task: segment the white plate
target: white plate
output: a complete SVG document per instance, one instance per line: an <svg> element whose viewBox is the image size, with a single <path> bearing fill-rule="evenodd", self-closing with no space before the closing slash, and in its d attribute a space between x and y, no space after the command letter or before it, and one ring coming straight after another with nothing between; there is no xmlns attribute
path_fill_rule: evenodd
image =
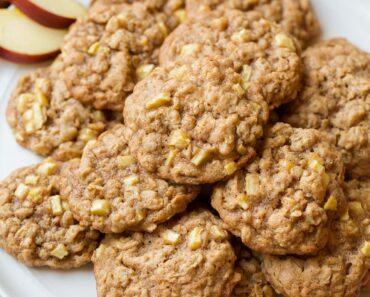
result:
<svg viewBox="0 0 370 297"><path fill-rule="evenodd" d="M30 269L20 264L13 258L0 251L0 297L75 297L96 296L95 289L95 284L90 266L77 270L66 272L53 271L46 269ZM361 48L370 52L370 0L312 0L314 6L323 28L324 37L335 37L344 36ZM5 177L16 168L37 162L40 158L17 145L6 122L5 117L6 102L20 74L30 71L36 67L19 66L0 60L0 179ZM87 3L89 0L81 1Z"/></svg>

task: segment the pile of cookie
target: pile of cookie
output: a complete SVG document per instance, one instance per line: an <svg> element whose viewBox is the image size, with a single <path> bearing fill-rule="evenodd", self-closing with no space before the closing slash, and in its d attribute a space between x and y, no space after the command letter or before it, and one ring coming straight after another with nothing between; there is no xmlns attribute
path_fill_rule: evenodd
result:
<svg viewBox="0 0 370 297"><path fill-rule="evenodd" d="M80 267L92 259L99 297L138 296L255 296L358 296L370 283L370 56L343 39L314 42L321 30L307 0L94 0L86 16L78 20L70 29L59 56L50 67L41 69L21 78L8 104L7 118L18 143L47 159L38 164L17 170L0 183L0 247L28 266L45 266L61 269Z"/></svg>

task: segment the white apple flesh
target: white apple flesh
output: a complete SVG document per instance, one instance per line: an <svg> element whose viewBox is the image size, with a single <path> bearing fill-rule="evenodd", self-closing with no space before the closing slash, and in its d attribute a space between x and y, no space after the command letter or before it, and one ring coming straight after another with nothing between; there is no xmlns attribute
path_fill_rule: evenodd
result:
<svg viewBox="0 0 370 297"><path fill-rule="evenodd" d="M19 63L34 63L44 61L53 58L58 54L65 35L68 31L64 30L54 29L45 27L35 22L16 9L13 8L9 9L0 9L0 56L8 60Z"/></svg>
<svg viewBox="0 0 370 297"><path fill-rule="evenodd" d="M86 8L75 0L12 0L12 3L19 8L22 12L35 21L45 26L55 28L66 28L71 24L79 17L86 14Z"/></svg>

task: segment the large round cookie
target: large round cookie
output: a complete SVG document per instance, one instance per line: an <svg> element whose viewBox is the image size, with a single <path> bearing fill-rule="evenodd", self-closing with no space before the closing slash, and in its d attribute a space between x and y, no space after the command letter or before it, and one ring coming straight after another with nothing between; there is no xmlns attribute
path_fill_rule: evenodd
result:
<svg viewBox="0 0 370 297"><path fill-rule="evenodd" d="M152 232L158 224L168 220L177 213L184 211L186 207L197 195L200 189L196 186L187 186L172 184L156 177L139 167L134 157L130 155L124 135L124 125L117 126L101 135L98 140L89 142L85 148L81 161L72 165L72 170L66 170L64 178L66 183L62 191L69 199L72 211L81 224L86 225L105 233L119 233L127 230L144 231Z"/></svg>
<svg viewBox="0 0 370 297"><path fill-rule="evenodd" d="M343 39L335 39L322 42L308 49L303 55L304 73L303 88L297 100L288 105L282 114L282 120L287 122L294 126L308 128L315 128L329 133L335 140L343 155L347 175L357 177L370 175L370 64L370 55L358 49Z"/></svg>
<svg viewBox="0 0 370 297"><path fill-rule="evenodd" d="M360 290L370 266L370 239L369 235L370 223L369 214L370 206L369 202L370 188L370 182L361 182L354 180L347 183L345 187L345 193L349 201L348 208L339 219L334 222L327 247L314 256L303 258L292 256L282 257L263 255L263 268L268 278L275 288L287 297L294 297L299 296L306 297L321 296L319 297L332 296L359 296Z"/></svg>
<svg viewBox="0 0 370 297"><path fill-rule="evenodd" d="M191 16L205 10L220 8L218 9L236 9L244 11L254 10L262 13L263 17L267 19L275 22L281 25L286 32L296 37L303 47L319 34L320 30L320 26L310 5L309 0L228 0L186 0L186 8L190 16Z"/></svg>
<svg viewBox="0 0 370 297"><path fill-rule="evenodd" d="M319 131L312 129L303 129L293 128L286 124L278 123L268 130L263 142L259 155L254 162L235 174L233 178L216 186L212 195L212 206L217 210L231 232L240 237L243 242L252 249L263 253L282 254L304 254L316 252L326 244L330 230L330 220L344 207L345 199L340 187L343 180L343 166L340 154Z"/></svg>
<svg viewBox="0 0 370 297"><path fill-rule="evenodd" d="M99 9L93 6L87 16L78 20L72 27L62 48L62 53L57 62L53 65L52 70L58 74L57 79L62 81L75 99L99 109L107 109L122 111L125 98L131 93L136 82L148 74L158 62L158 50L165 38L179 22L175 16L175 11L166 10L167 15L164 10L168 1L156 0L154 1L135 1L127 3L100 5ZM180 10L183 1L179 1L173 9Z"/></svg>
<svg viewBox="0 0 370 297"><path fill-rule="evenodd" d="M292 100L296 97L300 84L301 64L299 56L300 48L295 39L285 33L278 25L262 18L261 14L255 11L245 12L230 9L207 12L199 14L180 25L165 41L160 51L160 64L163 65L176 60L192 63L191 59L208 57L213 58L216 54L232 60L235 71L242 73L245 80L244 85L245 89L257 84L261 89L265 98L272 109Z"/></svg>
<svg viewBox="0 0 370 297"><path fill-rule="evenodd" d="M267 120L268 114L268 108L260 93L260 88L249 88L246 92L241 85L242 81L241 75L234 71L230 61L216 57L213 59L203 58L188 64L177 62L156 68L151 75L138 84L134 92L126 101L124 112L125 123L129 130L128 136L130 150L145 169L158 175L163 178L179 183L194 184L212 183L231 175L254 155L254 148L257 139L263 135L263 126Z"/></svg>
<svg viewBox="0 0 370 297"><path fill-rule="evenodd" d="M47 69L41 69L21 78L8 103L7 112L7 120L12 129L18 143L40 155L47 156L52 155L55 159L66 160L80 156L83 148L88 141L95 138L106 129L109 119L105 113L83 105L78 101L72 98L63 85L59 84L53 84L55 78L51 72Z"/></svg>
<svg viewBox="0 0 370 297"><path fill-rule="evenodd" d="M174 219L167 223L159 226L153 233L134 233L130 235L107 235L93 257L94 268L98 294L99 297L123 297L150 296L173 297L191 297L195 296L210 297L229 297L235 284L241 276L234 271L235 254L229 242L227 233L223 228L221 222L209 212L204 210L197 210Z"/></svg>
<svg viewBox="0 0 370 297"><path fill-rule="evenodd" d="M69 204L65 198L60 196L59 172L63 165L47 158L43 163L16 170L0 184L0 247L28 266L46 266L56 269L67 269L82 266L90 261L93 251L97 248L100 236L98 232L82 226L75 220L69 208Z"/></svg>

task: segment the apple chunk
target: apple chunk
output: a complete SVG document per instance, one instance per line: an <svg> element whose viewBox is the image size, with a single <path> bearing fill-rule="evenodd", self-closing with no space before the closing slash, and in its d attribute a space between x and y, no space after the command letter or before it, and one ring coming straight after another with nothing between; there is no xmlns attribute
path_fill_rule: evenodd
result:
<svg viewBox="0 0 370 297"><path fill-rule="evenodd" d="M12 0L12 3L20 9L24 13L29 17L35 21L45 26L55 28L66 28L71 24L79 17L86 13L86 8L75 0Z"/></svg>
<svg viewBox="0 0 370 297"><path fill-rule="evenodd" d="M53 29L42 26L30 19L18 10L13 8L14 9L0 9L0 56L11 61L19 63L34 63L44 61L54 57L58 54L64 37L67 32L66 30Z"/></svg>

